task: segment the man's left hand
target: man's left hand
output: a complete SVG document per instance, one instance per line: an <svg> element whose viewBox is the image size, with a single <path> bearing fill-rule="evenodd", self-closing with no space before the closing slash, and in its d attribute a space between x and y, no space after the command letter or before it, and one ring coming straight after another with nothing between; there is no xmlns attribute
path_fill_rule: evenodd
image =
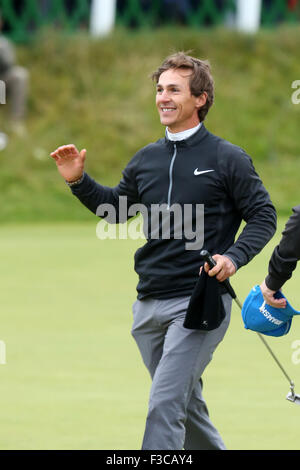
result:
<svg viewBox="0 0 300 470"><path fill-rule="evenodd" d="M221 282L225 281L228 277L232 276L236 272L236 268L232 262L229 258L223 255L221 255L217 254L212 256L217 265L210 269L208 263L204 263L204 269L208 274L210 277L216 276L217 280Z"/></svg>

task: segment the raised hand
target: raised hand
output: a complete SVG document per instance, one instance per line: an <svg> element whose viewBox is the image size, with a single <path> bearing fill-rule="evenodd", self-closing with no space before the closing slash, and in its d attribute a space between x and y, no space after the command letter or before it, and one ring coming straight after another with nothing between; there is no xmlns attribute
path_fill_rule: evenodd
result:
<svg viewBox="0 0 300 470"><path fill-rule="evenodd" d="M56 162L57 167L59 172L66 181L71 182L79 180L82 176L84 172L84 165L86 154L86 150L84 149L79 152L74 144L70 144L68 145L64 145L59 147L53 152L50 155Z"/></svg>

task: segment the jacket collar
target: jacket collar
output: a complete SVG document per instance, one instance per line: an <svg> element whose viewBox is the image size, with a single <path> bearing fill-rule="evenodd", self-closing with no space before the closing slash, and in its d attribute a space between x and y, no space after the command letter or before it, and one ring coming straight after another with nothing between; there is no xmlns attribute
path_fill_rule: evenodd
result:
<svg viewBox="0 0 300 470"><path fill-rule="evenodd" d="M167 135L165 135L164 141L168 146L173 147L175 143L178 146L186 146L188 147L198 145L200 141L204 139L207 136L208 132L204 125L203 121L200 129L196 131L193 135L188 138L184 140L178 141L172 141L168 139Z"/></svg>

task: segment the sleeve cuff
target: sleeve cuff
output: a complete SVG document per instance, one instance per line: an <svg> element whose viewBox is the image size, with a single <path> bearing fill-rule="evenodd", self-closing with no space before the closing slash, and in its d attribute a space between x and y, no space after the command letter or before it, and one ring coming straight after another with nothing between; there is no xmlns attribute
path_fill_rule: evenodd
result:
<svg viewBox="0 0 300 470"><path fill-rule="evenodd" d="M265 279L265 283L266 285L270 290L277 291L281 288L285 281L280 280L276 279L273 277L269 275L267 275L267 277Z"/></svg>
<svg viewBox="0 0 300 470"><path fill-rule="evenodd" d="M226 255L228 254L223 254L223 256L227 257L233 264L235 267L237 272L238 268L238 267L236 263L231 257L231 256Z"/></svg>

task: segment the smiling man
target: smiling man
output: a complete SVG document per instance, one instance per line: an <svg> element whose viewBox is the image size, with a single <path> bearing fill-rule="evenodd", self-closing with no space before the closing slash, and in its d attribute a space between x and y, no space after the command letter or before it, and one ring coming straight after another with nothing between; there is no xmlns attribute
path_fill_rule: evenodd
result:
<svg viewBox="0 0 300 470"><path fill-rule="evenodd" d="M95 182L84 170L86 150L78 151L74 144L61 146L51 154L55 160L60 173L80 201L95 214L102 215L98 208L112 206L116 211L116 222L123 222L131 216L130 208L139 204L149 221L159 206L164 208L163 215L168 217L168 237L163 236L165 221L163 216L154 231L145 226L147 242L135 253L135 269L139 277L137 299L133 306L134 318L132 332L152 379L148 411L142 449L180 450L205 449L225 449L225 444L210 420L202 392L202 375L218 344L222 341L230 321L231 299L221 283L215 282L216 289L205 297L205 304L210 308L208 318L201 328L185 328L186 313L202 267L198 250L204 248L212 253L217 265L211 271L205 263L200 279L223 281L233 275L240 267L245 265L261 250L274 234L276 227L276 214L268 194L256 172L249 156L240 148L208 132L203 122L214 100L214 85L209 65L205 62L180 52L168 57L153 75L156 86L156 104L162 125L166 127L166 136L138 151L123 171L123 177L116 187L110 188ZM202 243L187 244L187 235L195 226L204 232L195 238ZM220 300L222 315L218 317L212 302L217 296ZM128 212L121 214L119 202L124 197L128 204ZM178 236L178 225L189 225L191 229ZM243 219L247 223L236 241L236 234ZM215 326L207 328L211 321ZM197 223L200 216L205 220ZM225 392L220 386L220 395Z"/></svg>

